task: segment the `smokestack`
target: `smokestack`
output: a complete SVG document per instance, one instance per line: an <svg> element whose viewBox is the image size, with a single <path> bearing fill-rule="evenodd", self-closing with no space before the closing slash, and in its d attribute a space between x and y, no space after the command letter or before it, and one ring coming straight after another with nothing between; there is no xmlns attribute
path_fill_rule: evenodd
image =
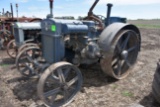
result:
<svg viewBox="0 0 160 107"><path fill-rule="evenodd" d="M10 4L11 8L12 19L13 21L13 16L14 18L13 14L14 16L13 11L12 3Z"/></svg>
<svg viewBox="0 0 160 107"><path fill-rule="evenodd" d="M18 4L16 4L16 8L17 14L17 23L19 21L18 18Z"/></svg>
<svg viewBox="0 0 160 107"><path fill-rule="evenodd" d="M3 9L3 16L4 14L4 7Z"/></svg>
<svg viewBox="0 0 160 107"><path fill-rule="evenodd" d="M107 20L105 24L106 24L107 27L110 23L110 21L111 9L113 5L113 4L108 3L107 6L108 7L107 12Z"/></svg>
<svg viewBox="0 0 160 107"><path fill-rule="evenodd" d="M50 2L50 13L52 19L53 17L53 1L55 0L49 0Z"/></svg>

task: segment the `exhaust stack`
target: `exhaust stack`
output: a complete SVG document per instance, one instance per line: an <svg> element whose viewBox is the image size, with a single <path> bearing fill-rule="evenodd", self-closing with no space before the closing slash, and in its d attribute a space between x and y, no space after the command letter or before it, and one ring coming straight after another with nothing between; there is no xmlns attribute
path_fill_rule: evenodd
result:
<svg viewBox="0 0 160 107"><path fill-rule="evenodd" d="M113 5L114 4L108 3L107 6L108 7L107 10L107 19L105 24L106 24L107 27L110 23L110 21L111 9Z"/></svg>
<svg viewBox="0 0 160 107"><path fill-rule="evenodd" d="M4 7L3 10L3 16L5 14L4 11Z"/></svg>
<svg viewBox="0 0 160 107"><path fill-rule="evenodd" d="M50 18L53 18L53 4L54 0L49 0L50 4Z"/></svg>
<svg viewBox="0 0 160 107"><path fill-rule="evenodd" d="M16 8L17 14L17 23L18 21L18 4L16 4Z"/></svg>
<svg viewBox="0 0 160 107"><path fill-rule="evenodd" d="M10 4L11 8L12 19L13 21L14 16L13 12L13 8L12 3Z"/></svg>

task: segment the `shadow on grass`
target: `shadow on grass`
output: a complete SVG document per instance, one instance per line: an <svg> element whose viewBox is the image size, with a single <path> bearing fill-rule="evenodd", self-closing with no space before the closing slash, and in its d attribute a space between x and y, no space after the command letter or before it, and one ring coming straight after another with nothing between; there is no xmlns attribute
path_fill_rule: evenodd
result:
<svg viewBox="0 0 160 107"><path fill-rule="evenodd" d="M29 106L34 107L47 107L42 103L39 104L36 102L40 100L37 94L37 87L38 79L32 79L25 77L17 77L12 79L11 79L6 82L9 84L11 84L15 82L15 83L17 82L18 84L14 86L12 90L13 92L13 93L19 101L27 101L32 100L36 103L33 103Z"/></svg>
<svg viewBox="0 0 160 107"><path fill-rule="evenodd" d="M84 66L80 67L81 73L82 71L83 79L83 87L89 87L93 86L98 87L110 84L116 82L117 80L113 78L106 75L101 69L100 65L96 64L98 65L90 66Z"/></svg>
<svg viewBox="0 0 160 107"><path fill-rule="evenodd" d="M22 101L31 99L35 101L37 101L39 99L37 95L37 80L29 79L27 81L26 77L25 79L21 79L21 81L19 78L19 82L13 89L14 96L15 94L19 100Z"/></svg>

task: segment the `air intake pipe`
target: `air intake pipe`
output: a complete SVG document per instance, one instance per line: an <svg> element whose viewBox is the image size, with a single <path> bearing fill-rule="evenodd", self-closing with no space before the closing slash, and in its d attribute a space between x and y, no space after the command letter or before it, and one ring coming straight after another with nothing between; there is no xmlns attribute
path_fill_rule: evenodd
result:
<svg viewBox="0 0 160 107"><path fill-rule="evenodd" d="M114 4L108 3L107 6L108 7L107 10L107 19L105 24L107 27L110 23L110 21L111 9L113 5Z"/></svg>
<svg viewBox="0 0 160 107"><path fill-rule="evenodd" d="M54 0L49 0L50 4L50 17L48 18L53 18L53 4Z"/></svg>

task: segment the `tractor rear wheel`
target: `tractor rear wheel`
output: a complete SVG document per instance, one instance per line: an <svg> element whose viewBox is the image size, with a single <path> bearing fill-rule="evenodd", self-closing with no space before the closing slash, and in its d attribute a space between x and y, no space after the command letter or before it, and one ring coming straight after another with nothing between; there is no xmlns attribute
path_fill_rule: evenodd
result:
<svg viewBox="0 0 160 107"><path fill-rule="evenodd" d="M46 104L51 107L59 107L64 106L69 104L80 90L82 85L82 75L79 69L75 66L67 62L59 62L54 64L53 64L47 68L43 74L41 76L39 80L37 88L39 97L40 97L42 101Z"/></svg>
<svg viewBox="0 0 160 107"><path fill-rule="evenodd" d="M152 86L152 93L153 97L157 100L156 101L160 103L160 60L157 64L157 67L156 72L155 72L153 81Z"/></svg>
<svg viewBox="0 0 160 107"><path fill-rule="evenodd" d="M17 56L16 61L16 65L17 69L23 76L31 78L38 78L40 74L39 71L41 70L39 70L41 66L40 62L39 64L39 59L41 59L41 50L39 48L32 46L33 47L29 47L27 48L22 50Z"/></svg>
<svg viewBox="0 0 160 107"><path fill-rule="evenodd" d="M103 59L102 57L100 64L101 62L101 67L104 72L110 76L111 76L116 79L122 79L126 77L129 73L130 69L135 63L137 59L138 54L140 45L139 43L139 39L137 35L137 33L132 30L121 30L114 38L109 44L111 44L110 47L110 52L104 54Z"/></svg>

